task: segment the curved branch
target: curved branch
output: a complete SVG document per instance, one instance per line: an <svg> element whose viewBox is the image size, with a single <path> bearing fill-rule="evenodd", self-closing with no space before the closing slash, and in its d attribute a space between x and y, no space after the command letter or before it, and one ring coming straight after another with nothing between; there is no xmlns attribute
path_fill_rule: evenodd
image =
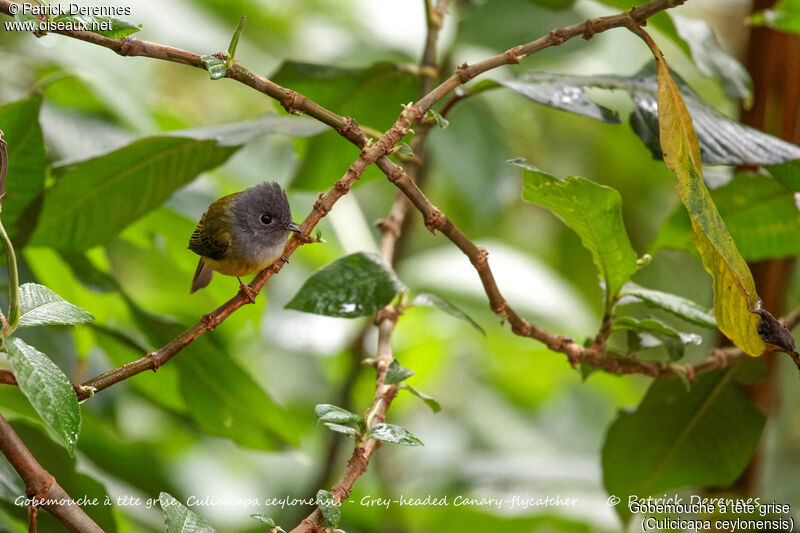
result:
<svg viewBox="0 0 800 533"><path fill-rule="evenodd" d="M34 501L30 507L41 507L48 511L71 531L81 533L103 533L102 529L79 507L57 482L37 461L11 426L4 417L0 414L0 450L20 476L25 484L27 497ZM31 511L31 519L35 521L35 511Z"/></svg>
<svg viewBox="0 0 800 533"><path fill-rule="evenodd" d="M486 260L486 251L476 247L436 208L432 205L403 170L387 158L393 147L428 110L451 91L484 72L505 65L517 63L534 53L578 36L588 39L595 34L609 29L643 23L651 16L666 9L682 4L686 0L655 0L620 14L586 20L581 23L553 30L548 35L473 65L462 64L448 79L405 110L394 126L376 142L368 145L366 137L352 118L339 116L292 90L284 88L235 63L225 76L251 87L280 102L287 111L294 113L302 112L328 125L362 149L362 154L328 193L319 199L303 224L304 235L309 235L310 231L371 164L376 163L424 215L427 227L432 230L439 229L464 251L478 271L494 312L510 322L514 333L542 341L552 349L565 353L572 362L583 361L603 369L614 369L618 372L661 375L661 371L638 362L618 361L579 346L570 339L547 332L516 315L500 294ZM145 370L156 369L199 336L215 327L247 301L242 295L237 295L159 350L84 383L78 396L83 400L95 390L100 390ZM188 65L205 69L199 54L129 37L119 40L84 31L59 31L63 35L105 47L125 56L144 56ZM261 273L251 282L251 289L260 290L269 278L283 266L283 259ZM291 238L284 256L290 255L301 243L295 238ZM0 0L0 11L9 15L10 0Z"/></svg>

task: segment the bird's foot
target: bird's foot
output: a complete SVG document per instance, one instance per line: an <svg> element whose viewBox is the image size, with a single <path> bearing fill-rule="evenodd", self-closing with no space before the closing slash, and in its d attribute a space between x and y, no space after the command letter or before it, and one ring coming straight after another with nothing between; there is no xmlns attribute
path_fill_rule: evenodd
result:
<svg viewBox="0 0 800 533"><path fill-rule="evenodd" d="M237 277L239 281L240 285L240 293L244 294L248 298L252 304L255 304L255 299L258 291L253 290L250 286L244 283L241 279Z"/></svg>

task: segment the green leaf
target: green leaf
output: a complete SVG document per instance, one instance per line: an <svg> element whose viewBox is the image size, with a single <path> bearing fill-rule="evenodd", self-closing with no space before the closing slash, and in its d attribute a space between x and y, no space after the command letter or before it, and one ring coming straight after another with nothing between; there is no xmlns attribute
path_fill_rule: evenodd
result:
<svg viewBox="0 0 800 533"><path fill-rule="evenodd" d="M781 183L790 190L796 192L800 191L800 160L794 160L778 165L768 166L767 169L772 177Z"/></svg>
<svg viewBox="0 0 800 533"><path fill-rule="evenodd" d="M752 81L748 72L739 61L722 50L710 26L703 20L685 17L671 12L669 14L677 30L678 34L689 46L693 60L702 74L717 79L721 82L726 95L733 99L750 101L752 97Z"/></svg>
<svg viewBox="0 0 800 533"><path fill-rule="evenodd" d="M684 347L689 344L699 345L703 339L698 334L679 332L670 326L654 319L638 319L631 317L620 317L615 320L612 325L612 330L631 330L636 332L645 333L652 335L659 339L664 345L670 356L671 360L677 360L683 357L684 353Z"/></svg>
<svg viewBox="0 0 800 533"><path fill-rule="evenodd" d="M339 423L352 423L359 424L363 423L362 417L349 411L334 405L328 404L319 404L315 406L315 415L320 422Z"/></svg>
<svg viewBox="0 0 800 533"><path fill-rule="evenodd" d="M58 249L80 251L108 241L133 221L160 205L171 196L173 192L193 179L202 172L220 165L236 151L235 147L220 146L216 141L173 137L153 137L140 140L102 156L53 169L58 179L46 192L41 217L30 244L51 246Z"/></svg>
<svg viewBox="0 0 800 533"><path fill-rule="evenodd" d="M9 235L16 245L21 234L29 234L36 221L41 203L36 201L44 188L46 161L43 136L39 121L39 113L41 105L41 96L37 96L0 106L0 129L8 146L8 165L5 190L5 195L2 201L2 221Z"/></svg>
<svg viewBox="0 0 800 533"><path fill-rule="evenodd" d="M220 349L208 335L195 340L173 363L178 369L179 390L190 415L200 428L208 434L229 438L247 449L272 450L287 443L296 443L298 439L295 421L281 406L277 405L254 379L226 350ZM139 307L123 293L129 308L142 331L147 334L152 345L163 346L182 332L184 328L170 319L147 312Z"/></svg>
<svg viewBox="0 0 800 533"><path fill-rule="evenodd" d="M434 413L438 413L441 409L441 406L436 399L422 392L410 385L406 383L405 387L413 394L421 399L431 408Z"/></svg>
<svg viewBox="0 0 800 533"><path fill-rule="evenodd" d="M781 183L767 177L739 173L727 184L711 191L711 196L742 257L748 261L755 261L793 256L800 253L800 213L795 204L794 194ZM666 248L693 252L694 248L691 223L686 211L679 207L669 216L660 229L652 248L654 252Z"/></svg>
<svg viewBox="0 0 800 533"><path fill-rule="evenodd" d="M215 533L213 526L205 519L184 506L179 501L169 494L165 492L160 492L159 501L165 520L165 533Z"/></svg>
<svg viewBox="0 0 800 533"><path fill-rule="evenodd" d="M298 437L294 421L282 406L277 405L247 371L224 350L214 349L210 343L199 340L193 343L191 352L177 359L180 375L180 391L192 416L203 430L210 434L223 436L233 440L242 446L253 449L274 449L286 443L297 443Z"/></svg>
<svg viewBox="0 0 800 533"><path fill-rule="evenodd" d="M447 191L447 201L454 206L470 206L471 217L486 221L499 220L507 208L506 201L502 199L501 189L508 190L516 186L518 179L515 169L506 166L505 162L515 155L508 143L508 134L503 128L505 118L494 110L484 98L467 98L452 110L448 116L453 126L445 132L435 130L429 135L426 149L437 167L437 182L442 189Z"/></svg>
<svg viewBox="0 0 800 533"><path fill-rule="evenodd" d="M325 426L332 431L343 434L352 438L355 438L357 434L357 430L351 426L347 426L340 424L332 423L328 422L324 422Z"/></svg>
<svg viewBox="0 0 800 533"><path fill-rule="evenodd" d="M77 306L73 305L45 286L33 283L28 283L19 286L20 306L20 312L19 327L55 324L67 325L88 323L94 320L94 316Z"/></svg>
<svg viewBox="0 0 800 533"><path fill-rule="evenodd" d="M401 382L415 374L414 371L400 365L396 358L393 358L389 365L385 376L384 383L388 385L400 383Z"/></svg>
<svg viewBox="0 0 800 533"><path fill-rule="evenodd" d="M270 115L247 122L194 129L141 139L119 149L84 161L63 164L54 168L56 183L45 191L42 214L30 244L49 246L62 250L81 251L106 242L135 220L159 206L177 190L202 173L221 165L244 143L267 134L311 135L319 132L319 126L309 127L309 121L299 121L293 126L288 123L287 118Z"/></svg>
<svg viewBox="0 0 800 533"><path fill-rule="evenodd" d="M595 103L586 93L578 82L581 78L573 78L567 77L562 74L540 73L536 72L527 74L519 79L507 80L496 80L499 84L535 102L552 107L612 124L621 123L619 113L606 107Z"/></svg>
<svg viewBox="0 0 800 533"><path fill-rule="evenodd" d="M608 430L602 453L603 478L606 491L622 499L616 510L623 516L628 516L628 495L635 495L641 498L684 487L699 486L727 487L737 479L748 463L758 443L765 421L765 416L739 392L730 379L736 367L732 367L724 373L714 372L701 375L689 393L678 380L662 379L653 381L646 395L634 413L620 412Z"/></svg>
<svg viewBox="0 0 800 533"><path fill-rule="evenodd" d="M285 307L291 309L329 316L350 318L371 315L389 303L394 296L405 289L392 270L386 266L377 255L359 252L339 259L316 272L303 285L298 292Z"/></svg>
<svg viewBox="0 0 800 533"><path fill-rule="evenodd" d="M642 302L649 307L659 308L691 323L704 327L716 329L716 321L713 315L706 309L695 302L676 295L655 290L647 289L631 282L622 287L621 298L617 305L623 305L635 302Z"/></svg>
<svg viewBox="0 0 800 533"><path fill-rule="evenodd" d="M209 73L212 80L220 79L225 77L227 70L225 62L215 56L209 55L203 55L199 58L204 62L206 69Z"/></svg>
<svg viewBox="0 0 800 533"><path fill-rule="evenodd" d="M262 522L266 524L270 527L269 532L272 533L286 533L284 529L277 525L274 520L270 517L261 513L250 514L250 517Z"/></svg>
<svg viewBox="0 0 800 533"><path fill-rule="evenodd" d="M79 14L62 14L55 18L55 22L63 22L71 24L75 29L83 27L83 30L113 38L120 39L137 32L141 30L141 25L135 25L129 22L108 16L83 15Z"/></svg>
<svg viewBox="0 0 800 533"><path fill-rule="evenodd" d="M705 268L714 280L714 312L719 330L746 353L752 356L759 356L767 349L757 332L760 319L752 311L761 306L752 276L746 263L739 253L702 179L702 166L697 138L687 109L663 59L657 60L658 76L658 110L660 137L666 165L676 174L678 195L686 208L692 221L695 244Z"/></svg>
<svg viewBox="0 0 800 533"><path fill-rule="evenodd" d="M316 135L328 129L325 125L316 120L305 117L288 116L269 113L248 121L192 128L169 133L170 136L187 137L199 140L216 140L220 146L241 146L253 140L268 134L283 135L295 137L308 137Z"/></svg>
<svg viewBox="0 0 800 533"><path fill-rule="evenodd" d="M328 65L293 62L286 62L269 78L276 83L294 90L339 115L353 117L362 125L383 131L392 126L400 110L400 105L416 99L418 90L418 80L414 74L395 63L384 62L376 63L366 68L354 69L334 67ZM359 154L359 149L343 141L337 132L329 131L312 140L299 142L301 159L292 181L292 188L317 191L330 188ZM373 165L368 168L359 183L383 177L382 173Z"/></svg>
<svg viewBox="0 0 800 533"><path fill-rule="evenodd" d="M75 392L67 377L56 364L51 361L47 356L18 338L6 338L4 345L16 378L20 388L47 426L64 442L70 455L73 455L78 439L81 423L81 415Z"/></svg>
<svg viewBox="0 0 800 533"><path fill-rule="evenodd" d="M426 306L436 308L468 323L485 336L485 332L480 325L465 313L444 299L436 295L429 293L419 293L414 298L409 306Z"/></svg>
<svg viewBox="0 0 800 533"><path fill-rule="evenodd" d="M336 528L341 520L341 511L334 498L331 492L322 489L317 492L316 499L317 504L325 519L322 528Z"/></svg>
<svg viewBox="0 0 800 533"><path fill-rule="evenodd" d="M423 445L422 441L408 431L404 428L393 424L380 423L371 427L367 433L367 438L372 438L377 440L399 444L407 446L414 446Z"/></svg>
<svg viewBox="0 0 800 533"><path fill-rule="evenodd" d="M718 112L701 98L681 77L672 73L676 83L694 122L700 145L700 151L703 163L726 165L775 165L800 158L800 147L739 123ZM596 118L597 113L587 112L584 106L571 107L564 104L564 100L582 101L588 98L583 91L585 87L627 91L633 100L634 108L630 118L632 128L656 158L662 158L659 136L657 105L658 84L655 65L651 62L647 64L635 75L628 77L593 75L585 76L543 72L530 72L517 81L524 83L527 91L533 92L536 85L541 84L556 91L549 100L542 97L535 101L554 107Z"/></svg>
<svg viewBox="0 0 800 533"><path fill-rule="evenodd" d="M449 121L436 111L432 109L428 111L432 116L438 127L445 129L449 126Z"/></svg>
<svg viewBox="0 0 800 533"><path fill-rule="evenodd" d="M233 34L227 50L227 55L226 68L230 68L233 62L240 37L246 23L246 16L242 16L238 25Z"/></svg>
<svg viewBox="0 0 800 533"><path fill-rule="evenodd" d="M756 26L765 25L780 30L793 33L800 33L800 0L781 0L770 9L757 13L751 17L751 24Z"/></svg>
<svg viewBox="0 0 800 533"><path fill-rule="evenodd" d="M606 312L610 311L620 289L637 269L637 256L631 245L622 219L620 194L615 190L580 177L570 177L563 181L535 169L522 160L514 160L510 163L524 168L522 197L527 201L541 205L551 210L579 235L584 246L590 251L604 286Z"/></svg>
<svg viewBox="0 0 800 533"><path fill-rule="evenodd" d="M4 500L8 502L12 502L20 496L26 493L26 488L19 475L4 455L0 455L0 499Z"/></svg>
<svg viewBox="0 0 800 533"><path fill-rule="evenodd" d="M23 12L18 12L14 14L15 21L20 22L25 22L30 21L34 22L38 24L42 22L38 17L29 12L21 11Z"/></svg>
<svg viewBox="0 0 800 533"><path fill-rule="evenodd" d="M411 158L415 156L415 155L411 147L406 143L398 143L398 149L396 153L405 157Z"/></svg>

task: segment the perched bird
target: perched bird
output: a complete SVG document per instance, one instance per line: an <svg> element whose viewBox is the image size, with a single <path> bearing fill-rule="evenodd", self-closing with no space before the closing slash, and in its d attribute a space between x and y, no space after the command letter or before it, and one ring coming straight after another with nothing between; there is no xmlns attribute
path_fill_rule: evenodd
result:
<svg viewBox="0 0 800 533"><path fill-rule="evenodd" d="M272 264L281 256L290 232L302 232L292 220L287 195L277 183L264 183L257 186L220 198L209 206L189 240L189 249L201 256L192 282L190 294L210 283L214 271L237 277L242 290L251 300L255 301L255 293L239 277L258 272Z"/></svg>

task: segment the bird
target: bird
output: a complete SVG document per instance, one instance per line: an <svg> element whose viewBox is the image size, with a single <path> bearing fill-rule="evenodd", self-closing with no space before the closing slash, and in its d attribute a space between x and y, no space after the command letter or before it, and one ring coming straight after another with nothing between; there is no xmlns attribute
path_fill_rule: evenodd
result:
<svg viewBox="0 0 800 533"><path fill-rule="evenodd" d="M190 294L210 284L214 271L238 278L240 290L254 303L256 293L240 277L255 273L271 265L281 257L291 232L301 233L301 229L292 221L291 211L285 191L275 182L265 182L254 187L222 197L211 204L203 214L189 241L189 249L200 257L191 285Z"/></svg>

